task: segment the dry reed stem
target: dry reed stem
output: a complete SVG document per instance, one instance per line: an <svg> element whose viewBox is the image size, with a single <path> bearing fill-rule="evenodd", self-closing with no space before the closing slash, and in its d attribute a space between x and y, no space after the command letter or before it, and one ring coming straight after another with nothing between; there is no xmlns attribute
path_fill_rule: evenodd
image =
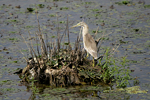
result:
<svg viewBox="0 0 150 100"><path fill-rule="evenodd" d="M57 23L58 21L57 30L57 45L58 53L59 55L60 43L60 37L59 28L58 15L56 13L56 18L57 16L56 21Z"/></svg>
<svg viewBox="0 0 150 100"><path fill-rule="evenodd" d="M68 14L67 16L67 27L68 39L68 43L70 43L69 31L68 22Z"/></svg>
<svg viewBox="0 0 150 100"><path fill-rule="evenodd" d="M40 56L40 54L38 45L37 46L37 50L39 58ZM36 38L36 44L38 44L37 36L36 32L35 34Z"/></svg>
<svg viewBox="0 0 150 100"><path fill-rule="evenodd" d="M29 45L27 43L25 39L22 34L20 34L22 37L24 41L24 42L27 46L27 47L29 50L30 51Z"/></svg>
<svg viewBox="0 0 150 100"><path fill-rule="evenodd" d="M97 42L97 46L99 42L100 41L100 43L97 52L99 52L99 49L100 49L103 40L103 37L107 36L112 33L111 31L109 34L104 35L104 31L102 37L99 38L99 39L98 38L96 42ZM101 41L100 40L101 40Z"/></svg>
<svg viewBox="0 0 150 100"><path fill-rule="evenodd" d="M32 56L33 59L36 58L36 61L33 61L36 62L37 61L37 63L38 65L41 65L39 64L39 61L35 51L33 47L33 43L32 43L32 40L30 40L31 41L31 43L29 43L30 48L31 52L33 52L35 54ZM30 38L32 37L29 35ZM29 33L30 34L30 33Z"/></svg>
<svg viewBox="0 0 150 100"><path fill-rule="evenodd" d="M111 55L110 54L109 58L112 57L117 50L119 48L120 44L115 48L116 49L112 51L114 52L110 53Z"/></svg>
<svg viewBox="0 0 150 100"><path fill-rule="evenodd" d="M20 50L22 49L17 46L18 50L21 52L24 57L23 57L26 61L27 62L28 62L27 57L26 59L25 54Z"/></svg>
<svg viewBox="0 0 150 100"><path fill-rule="evenodd" d="M96 32L94 36L94 40L95 39L95 35L96 36L99 29L99 27L98 25Z"/></svg>
<svg viewBox="0 0 150 100"><path fill-rule="evenodd" d="M44 36L41 30L38 17L37 10L36 13L38 25L39 33L41 33L37 35L41 38L39 39L41 43L41 45L42 55L40 56L45 56L46 55L47 56L45 43L44 40Z"/></svg>
<svg viewBox="0 0 150 100"><path fill-rule="evenodd" d="M31 35L30 31L28 31L30 40L30 43L28 43L32 46L29 48L31 48L35 55L35 56L37 60L37 56L33 47L32 38L31 40Z"/></svg>

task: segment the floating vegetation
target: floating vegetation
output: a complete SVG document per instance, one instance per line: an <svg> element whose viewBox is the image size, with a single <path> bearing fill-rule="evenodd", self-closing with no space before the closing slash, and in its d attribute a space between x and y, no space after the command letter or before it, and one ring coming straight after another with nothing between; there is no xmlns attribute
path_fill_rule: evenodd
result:
<svg viewBox="0 0 150 100"><path fill-rule="evenodd" d="M144 5L145 8L150 8L150 5Z"/></svg>
<svg viewBox="0 0 150 100"><path fill-rule="evenodd" d="M130 3L130 1L125 0L127 1L122 1L122 4L126 5Z"/></svg>
<svg viewBox="0 0 150 100"><path fill-rule="evenodd" d="M19 41L19 39L17 38L9 38L9 40L15 42Z"/></svg>
<svg viewBox="0 0 150 100"><path fill-rule="evenodd" d="M7 20L7 22L19 22L19 21L15 19L13 19L9 20L11 19Z"/></svg>
<svg viewBox="0 0 150 100"><path fill-rule="evenodd" d="M92 11L96 12L100 11L100 9L92 9Z"/></svg>
<svg viewBox="0 0 150 100"><path fill-rule="evenodd" d="M119 40L120 42L120 44L124 44L129 43L122 40Z"/></svg>
<svg viewBox="0 0 150 100"><path fill-rule="evenodd" d="M138 32L140 30L138 29L132 29L136 32Z"/></svg>
<svg viewBox="0 0 150 100"><path fill-rule="evenodd" d="M43 4L38 4L39 8L44 8L46 6Z"/></svg>
<svg viewBox="0 0 150 100"><path fill-rule="evenodd" d="M13 34L18 32L13 31L10 31L8 32Z"/></svg>
<svg viewBox="0 0 150 100"><path fill-rule="evenodd" d="M14 61L12 62L17 63L19 61Z"/></svg>
<svg viewBox="0 0 150 100"><path fill-rule="evenodd" d="M65 21L61 21L58 23L63 24L65 23Z"/></svg>
<svg viewBox="0 0 150 100"><path fill-rule="evenodd" d="M61 7L60 10L68 10L70 8L66 7Z"/></svg>
<svg viewBox="0 0 150 100"><path fill-rule="evenodd" d="M95 3L93 2L85 2L85 4L90 4L88 5Z"/></svg>
<svg viewBox="0 0 150 100"><path fill-rule="evenodd" d="M35 10L32 8L28 8L26 9L30 12L33 12Z"/></svg>
<svg viewBox="0 0 150 100"><path fill-rule="evenodd" d="M145 93L149 92L146 90L141 90L139 86L135 86L131 87L128 87L124 89L122 88L114 90L111 90L112 93L113 91L116 92L125 92L131 94ZM107 91L109 94L110 90L104 90L106 91L102 91L106 93Z"/></svg>
<svg viewBox="0 0 150 100"><path fill-rule="evenodd" d="M55 17L57 15L52 14L48 15L51 17Z"/></svg>
<svg viewBox="0 0 150 100"><path fill-rule="evenodd" d="M131 1L125 0L126 1L115 2L115 4L122 5L126 5L131 3Z"/></svg>
<svg viewBox="0 0 150 100"><path fill-rule="evenodd" d="M134 51L133 54L142 54L147 52L138 51Z"/></svg>
<svg viewBox="0 0 150 100"><path fill-rule="evenodd" d="M30 29L34 28L34 26L28 26L30 25L26 26L25 27L25 28Z"/></svg>

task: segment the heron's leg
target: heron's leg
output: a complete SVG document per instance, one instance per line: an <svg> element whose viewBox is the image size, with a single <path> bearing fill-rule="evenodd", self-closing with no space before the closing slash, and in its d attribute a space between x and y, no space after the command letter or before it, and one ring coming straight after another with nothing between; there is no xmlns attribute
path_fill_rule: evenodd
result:
<svg viewBox="0 0 150 100"><path fill-rule="evenodd" d="M86 59L89 55L89 54L87 51L87 54Z"/></svg>
<svg viewBox="0 0 150 100"><path fill-rule="evenodd" d="M93 56L93 67L95 67L95 63L94 58Z"/></svg>
<svg viewBox="0 0 150 100"><path fill-rule="evenodd" d="M86 60L88 56L88 52L84 49L86 48L83 48L82 51L84 54L86 51L87 55L85 58Z"/></svg>
<svg viewBox="0 0 150 100"><path fill-rule="evenodd" d="M85 58L86 60L89 55L88 52Z"/></svg>

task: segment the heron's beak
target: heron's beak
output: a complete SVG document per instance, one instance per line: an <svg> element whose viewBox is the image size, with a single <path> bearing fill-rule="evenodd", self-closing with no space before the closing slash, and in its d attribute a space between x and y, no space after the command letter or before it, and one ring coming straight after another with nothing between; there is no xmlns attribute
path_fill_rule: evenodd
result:
<svg viewBox="0 0 150 100"><path fill-rule="evenodd" d="M78 24L71 27L72 28L77 27L81 25Z"/></svg>

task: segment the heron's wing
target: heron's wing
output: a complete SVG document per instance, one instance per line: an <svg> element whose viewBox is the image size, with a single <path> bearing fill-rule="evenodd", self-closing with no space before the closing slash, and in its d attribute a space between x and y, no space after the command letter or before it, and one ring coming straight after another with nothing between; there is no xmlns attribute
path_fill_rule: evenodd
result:
<svg viewBox="0 0 150 100"><path fill-rule="evenodd" d="M94 51L98 52L97 51L96 42L95 41L91 35L90 34L86 34L84 38L84 42L86 47L88 47Z"/></svg>
<svg viewBox="0 0 150 100"><path fill-rule="evenodd" d="M86 48L87 49L89 50L87 50L95 59L97 56L97 48L96 43L92 36L90 34L86 34L83 38L84 38L84 44Z"/></svg>

